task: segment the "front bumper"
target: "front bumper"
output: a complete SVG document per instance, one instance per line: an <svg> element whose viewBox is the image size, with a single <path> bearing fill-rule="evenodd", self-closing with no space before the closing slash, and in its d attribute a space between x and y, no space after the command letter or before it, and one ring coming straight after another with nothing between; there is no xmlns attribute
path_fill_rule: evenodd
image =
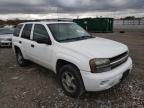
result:
<svg viewBox="0 0 144 108"><path fill-rule="evenodd" d="M8 47L12 46L12 42L10 41L0 41L0 46L3 47Z"/></svg>
<svg viewBox="0 0 144 108"><path fill-rule="evenodd" d="M81 72L81 73L83 80L86 91L100 91L108 89L120 82L121 79L124 73L129 70L130 72L132 69L132 59L129 57L127 61L121 65L114 69L110 71L101 73L93 73L82 71Z"/></svg>

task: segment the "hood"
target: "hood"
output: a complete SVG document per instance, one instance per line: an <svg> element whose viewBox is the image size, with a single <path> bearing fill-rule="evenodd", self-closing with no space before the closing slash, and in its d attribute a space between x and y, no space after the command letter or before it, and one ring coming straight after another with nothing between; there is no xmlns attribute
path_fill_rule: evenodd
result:
<svg viewBox="0 0 144 108"><path fill-rule="evenodd" d="M4 35L0 35L0 39L11 39L13 35L14 34L2 34Z"/></svg>
<svg viewBox="0 0 144 108"><path fill-rule="evenodd" d="M75 51L77 53L87 56L91 58L109 58L114 57L127 51L128 51L128 50L127 46L121 43L107 39L101 38L96 37L96 38L89 39L72 42L64 43L60 44L63 45L61 46L69 50Z"/></svg>

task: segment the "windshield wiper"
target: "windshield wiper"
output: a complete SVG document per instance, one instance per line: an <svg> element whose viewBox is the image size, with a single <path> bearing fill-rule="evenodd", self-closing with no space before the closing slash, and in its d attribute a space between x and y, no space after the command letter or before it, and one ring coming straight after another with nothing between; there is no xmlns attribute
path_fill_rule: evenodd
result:
<svg viewBox="0 0 144 108"><path fill-rule="evenodd" d="M77 40L77 38L66 38L68 39L59 40L60 42L65 41Z"/></svg>
<svg viewBox="0 0 144 108"><path fill-rule="evenodd" d="M82 39L89 38L94 38L94 37L90 35L86 35L84 36L78 37Z"/></svg>
<svg viewBox="0 0 144 108"><path fill-rule="evenodd" d="M80 40L93 38L95 37L91 36L87 35L89 36L85 36L77 37L74 39Z"/></svg>
<svg viewBox="0 0 144 108"><path fill-rule="evenodd" d="M77 40L81 40L85 39L94 38L93 36L82 36L80 37L70 38L62 40L59 41L66 41Z"/></svg>

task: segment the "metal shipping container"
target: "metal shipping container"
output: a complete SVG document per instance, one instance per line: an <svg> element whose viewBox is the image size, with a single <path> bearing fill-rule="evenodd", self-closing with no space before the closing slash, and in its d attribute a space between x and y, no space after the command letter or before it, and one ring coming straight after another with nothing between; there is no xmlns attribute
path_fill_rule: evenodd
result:
<svg viewBox="0 0 144 108"><path fill-rule="evenodd" d="M75 22L88 31L95 32L113 32L113 18L86 18L82 19L74 19L73 21Z"/></svg>

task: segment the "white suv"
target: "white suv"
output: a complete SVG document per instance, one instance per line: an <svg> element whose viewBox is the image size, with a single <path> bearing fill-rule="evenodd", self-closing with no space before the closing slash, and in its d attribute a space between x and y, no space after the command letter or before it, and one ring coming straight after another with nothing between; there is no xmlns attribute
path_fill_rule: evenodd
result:
<svg viewBox="0 0 144 108"><path fill-rule="evenodd" d="M55 72L65 93L72 97L77 97L81 95L86 91L101 91L110 88L120 82L124 77L128 75L132 68L132 61L129 55L128 47L126 45L110 40L102 38L92 36L79 26L75 23L71 22L28 22L19 24L15 30L14 35L12 39L13 43L13 48L16 54L18 64L21 66L25 66L28 64L28 60L36 63L50 69Z"/></svg>

